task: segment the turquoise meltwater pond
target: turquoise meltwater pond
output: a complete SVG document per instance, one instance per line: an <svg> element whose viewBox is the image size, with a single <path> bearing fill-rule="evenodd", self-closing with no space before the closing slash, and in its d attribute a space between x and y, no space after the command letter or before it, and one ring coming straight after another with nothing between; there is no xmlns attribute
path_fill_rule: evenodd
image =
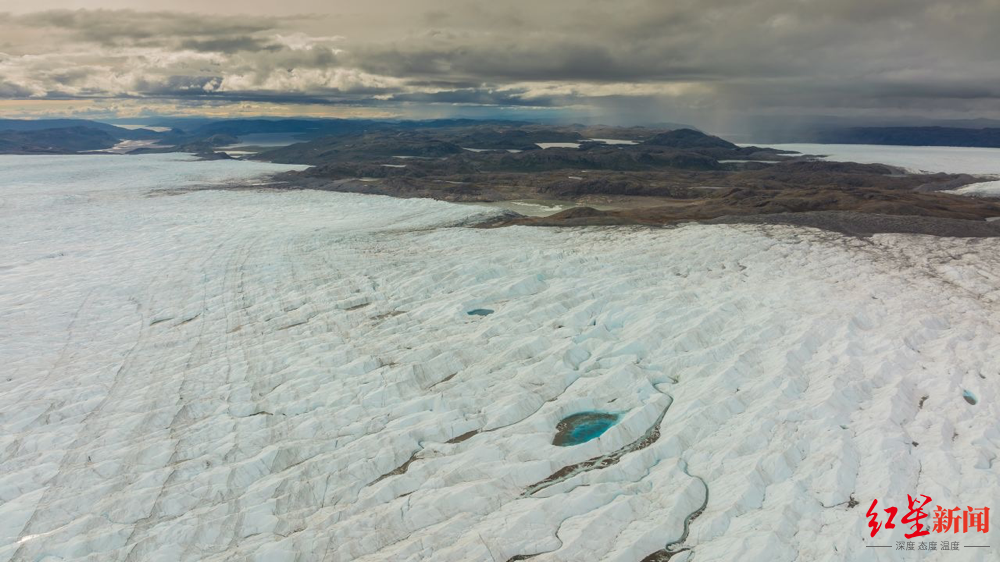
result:
<svg viewBox="0 0 1000 562"><path fill-rule="evenodd" d="M568 446L577 445L597 438L618 422L620 415L603 412L582 412L564 418L557 426L557 432L553 440L553 444L559 446Z"/></svg>

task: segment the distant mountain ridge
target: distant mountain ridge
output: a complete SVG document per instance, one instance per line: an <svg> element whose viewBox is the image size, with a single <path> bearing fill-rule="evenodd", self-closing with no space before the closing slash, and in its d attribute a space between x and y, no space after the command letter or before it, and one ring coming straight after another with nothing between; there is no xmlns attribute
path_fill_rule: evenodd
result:
<svg viewBox="0 0 1000 562"><path fill-rule="evenodd" d="M866 127L826 131L816 134L816 142L832 144L870 144L916 146L942 146L1000 148L1000 128L982 128L978 129L968 128L929 126L931 127Z"/></svg>
<svg viewBox="0 0 1000 562"><path fill-rule="evenodd" d="M739 148L738 146L719 137L708 135L704 133L693 129L683 128L658 134L644 141L644 144L677 148L719 148L731 150Z"/></svg>
<svg viewBox="0 0 1000 562"><path fill-rule="evenodd" d="M71 127L34 130L0 130L0 153L13 154L61 154L82 152L107 149L113 147L119 142L119 138L108 132L96 128L75 126Z"/></svg>
<svg viewBox="0 0 1000 562"><path fill-rule="evenodd" d="M529 125L531 123L516 121L455 119L438 119L418 121L402 121L358 119L238 119L214 121L200 124L192 128L185 128L182 123L172 125L195 135L228 134L236 136L254 134L298 133L308 136L325 136L379 130L396 130L431 129L457 127L465 127L473 125L497 125L509 127Z"/></svg>
<svg viewBox="0 0 1000 562"><path fill-rule="evenodd" d="M40 119L34 120L22 119L0 119L0 132L11 131L30 132L57 129L83 128L99 130L112 135L121 140L145 140L157 138L159 133L146 129L130 129L101 122L81 119Z"/></svg>
<svg viewBox="0 0 1000 562"><path fill-rule="evenodd" d="M198 118L166 118L151 122L153 127L167 127L167 131L127 128L103 122L77 119L0 119L0 133L22 133L14 136L7 134L8 142L0 151L22 153L31 152L35 146L45 153L59 152L70 153L103 148L104 141L89 146L77 131L64 143L55 142L48 130L84 129L103 132L119 140L156 140L157 146L137 149L141 153L170 151L197 152L210 152L213 147L237 143L239 137L274 134L287 135L301 142L311 142L333 146L342 143L341 139L372 134L393 134L408 135L438 131L460 147L486 149L535 150L537 143L568 142L585 142L591 138L617 137L636 142L647 141L665 129L638 127L614 127L602 125L549 125L522 121L494 119L484 120L457 118L422 120L326 119L297 118L210 119ZM715 148L729 149L734 146L713 136L709 142L702 139L703 134L694 129L683 129L677 138L668 142L662 138L663 146L682 147L694 142L705 142ZM438 154L443 147L412 147L412 155ZM355 150L372 150L374 154L381 154L379 147L356 145ZM408 141L411 145L420 144L415 136ZM38 135L38 142L31 142L30 135ZM454 153L459 148L451 147L445 153ZM216 139L229 139L224 144Z"/></svg>
<svg viewBox="0 0 1000 562"><path fill-rule="evenodd" d="M670 131L644 130L645 138L615 139L631 141L621 144L608 144L598 141L591 141L573 126L529 125L515 128L476 123L462 127L423 128L419 130L374 128L351 134L330 135L261 152L253 158L283 163L307 164L319 167L312 173L331 177L434 176L488 172L503 173L526 173L564 169L591 170L647 170L661 168L700 170L721 169L725 166L716 159L777 158L781 151L751 147L740 147L722 139L689 129ZM563 147L542 149L539 144L566 143ZM399 158L410 159L402 164Z"/></svg>

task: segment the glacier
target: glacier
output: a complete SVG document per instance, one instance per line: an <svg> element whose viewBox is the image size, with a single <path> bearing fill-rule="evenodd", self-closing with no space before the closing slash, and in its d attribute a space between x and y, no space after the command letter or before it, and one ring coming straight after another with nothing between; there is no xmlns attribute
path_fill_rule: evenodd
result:
<svg viewBox="0 0 1000 562"><path fill-rule="evenodd" d="M892 165L906 170L912 173L937 173L966 174L1000 177L1000 149L975 147L917 146L842 144L788 143L758 145L810 155L820 155L834 161Z"/></svg>
<svg viewBox="0 0 1000 562"><path fill-rule="evenodd" d="M671 228L468 228L498 211L489 207L327 192L220 188L265 182L261 175L294 168L246 162L198 162L179 156L0 156L0 561L202 560L307 561L445 560L638 561L661 550L674 561L912 560L893 548L867 549L903 539L903 524L870 539L865 511L873 500L905 509L906 494L925 494L944 506L1000 507L1000 360L1000 241L882 234L864 239L791 226L687 224ZM552 444L560 421L576 413L614 412L619 420L593 440L566 447ZM996 533L952 539L994 548L920 554L922 560L991 560L1000 544Z"/></svg>

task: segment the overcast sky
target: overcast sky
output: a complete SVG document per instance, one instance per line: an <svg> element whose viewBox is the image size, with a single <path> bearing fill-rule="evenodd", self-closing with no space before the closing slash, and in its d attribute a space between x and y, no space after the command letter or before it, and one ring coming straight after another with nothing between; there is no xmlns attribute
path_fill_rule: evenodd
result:
<svg viewBox="0 0 1000 562"><path fill-rule="evenodd" d="M154 3L137 0L0 0L0 116L59 114L126 117L151 113L231 115L432 116L481 112L593 118L610 122L682 121L714 126L749 115L911 115L955 118L1000 117L1000 0L502 0L174 0Z"/></svg>

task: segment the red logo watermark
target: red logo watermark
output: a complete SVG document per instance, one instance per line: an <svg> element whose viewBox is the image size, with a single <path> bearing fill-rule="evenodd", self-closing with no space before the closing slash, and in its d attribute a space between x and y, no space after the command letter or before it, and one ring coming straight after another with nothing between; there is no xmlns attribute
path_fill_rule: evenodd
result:
<svg viewBox="0 0 1000 562"><path fill-rule="evenodd" d="M933 500L929 496L921 495L914 497L907 494L907 510L899 522L910 531L903 534L906 539L928 536L932 533L989 533L989 507L955 507L948 510L938 504L933 511L924 508ZM883 529L894 529L896 519L900 511L897 507L891 506L884 509L877 509L878 499L872 502L866 513L872 539ZM914 542L897 541L897 550L914 550ZM942 550L957 550L959 546L958 542L941 541ZM937 550L937 541L927 543L922 541L919 550ZM880 510L889 516L883 522L879 520ZM966 546L966 548L988 548L988 546Z"/></svg>

